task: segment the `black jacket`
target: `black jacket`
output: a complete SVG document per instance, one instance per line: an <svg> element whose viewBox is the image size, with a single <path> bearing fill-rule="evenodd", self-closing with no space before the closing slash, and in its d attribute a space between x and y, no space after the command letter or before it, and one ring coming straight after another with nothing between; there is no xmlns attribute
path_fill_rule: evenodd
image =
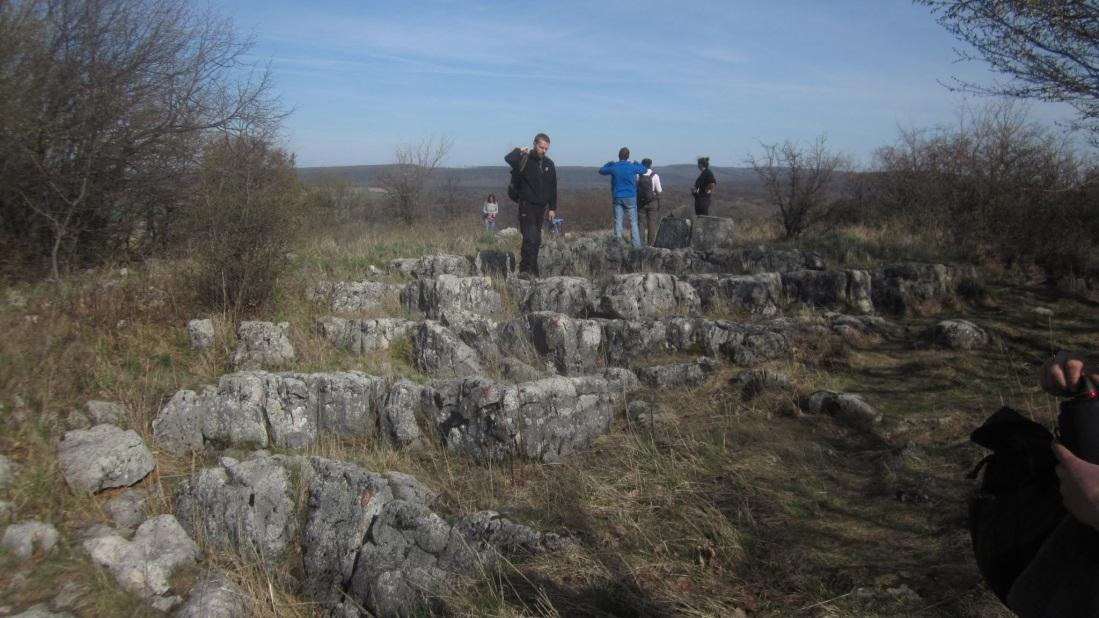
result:
<svg viewBox="0 0 1099 618"><path fill-rule="evenodd" d="M550 210L557 210L557 181L555 165L551 159L547 157L540 159L530 156L526 165L519 175L519 179L517 188L520 201L547 207ZM520 149L516 148L505 156L505 161L514 170L518 169L523 156Z"/></svg>

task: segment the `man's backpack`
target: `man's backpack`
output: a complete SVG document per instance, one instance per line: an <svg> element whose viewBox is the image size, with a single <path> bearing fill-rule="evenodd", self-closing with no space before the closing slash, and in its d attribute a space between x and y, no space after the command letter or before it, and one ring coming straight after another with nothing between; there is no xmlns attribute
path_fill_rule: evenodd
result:
<svg viewBox="0 0 1099 618"><path fill-rule="evenodd" d="M638 177L637 186L637 195L638 205L643 206L648 204L656 199L656 194L653 185L652 174L643 174Z"/></svg>
<svg viewBox="0 0 1099 618"><path fill-rule="evenodd" d="M980 487L969 499L969 525L978 568L991 590L1002 600L1006 599L1011 586L1067 512L1062 503L1055 469L1056 461L1050 449L1053 436L1045 427L1026 418L1010 408L1003 407L970 435L972 441L993 451L971 474L974 479L982 471Z"/></svg>
<svg viewBox="0 0 1099 618"><path fill-rule="evenodd" d="M507 188L507 196L514 202L519 203L519 184L521 175L530 157L529 152L523 154L517 169L512 168L509 184Z"/></svg>

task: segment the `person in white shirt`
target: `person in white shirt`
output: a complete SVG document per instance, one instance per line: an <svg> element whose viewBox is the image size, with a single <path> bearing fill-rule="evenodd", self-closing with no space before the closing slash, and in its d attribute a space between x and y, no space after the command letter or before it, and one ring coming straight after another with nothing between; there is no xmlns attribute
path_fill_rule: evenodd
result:
<svg viewBox="0 0 1099 618"><path fill-rule="evenodd" d="M489 194L484 203L482 213L483 222L484 226L487 231L494 231L496 218L498 214L498 203L495 194Z"/></svg>
<svg viewBox="0 0 1099 618"><path fill-rule="evenodd" d="M646 158L641 161L647 172L637 177L637 201L638 207L641 212L645 223L646 237L646 244L651 246L655 242L659 220L660 198L662 191L659 175L652 170L652 159Z"/></svg>

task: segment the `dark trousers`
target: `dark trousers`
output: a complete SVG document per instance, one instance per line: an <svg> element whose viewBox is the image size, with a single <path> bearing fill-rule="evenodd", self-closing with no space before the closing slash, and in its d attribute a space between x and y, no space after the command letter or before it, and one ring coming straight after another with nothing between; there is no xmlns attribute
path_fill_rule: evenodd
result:
<svg viewBox="0 0 1099 618"><path fill-rule="evenodd" d="M709 214L711 202L711 195L696 194L694 197L694 208L695 214L705 216Z"/></svg>
<svg viewBox="0 0 1099 618"><path fill-rule="evenodd" d="M659 200L653 200L653 201L639 208L641 211L645 226L646 235L645 244L652 246L655 241L660 218L659 214L660 206Z"/></svg>
<svg viewBox="0 0 1099 618"><path fill-rule="evenodd" d="M538 263L538 254L541 242L542 221L545 215L545 206L535 205L520 201L518 208L519 226L522 237L519 271L537 275L539 274Z"/></svg>

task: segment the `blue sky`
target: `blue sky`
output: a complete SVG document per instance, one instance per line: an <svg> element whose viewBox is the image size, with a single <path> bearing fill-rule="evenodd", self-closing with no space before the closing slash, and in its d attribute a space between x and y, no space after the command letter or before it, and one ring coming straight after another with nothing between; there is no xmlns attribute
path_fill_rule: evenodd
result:
<svg viewBox="0 0 1099 618"><path fill-rule="evenodd" d="M866 163L875 148L896 140L898 126L918 128L955 123L963 104L983 105L983 99L952 93L938 83L957 76L987 84L996 78L980 63L958 64L953 49L961 44L936 24L928 9L903 0L792 0L707 2L439 1L421 2L241 0L220 5L241 32L254 37L253 57L271 61L277 95L293 112L286 122L285 142L301 166L389 163L396 148L435 135L448 135L454 142L445 166L498 165L509 148L528 144L535 132L544 131L553 139L550 155L560 165L598 165L614 157L620 146L629 146L636 157L651 157L657 164L686 163L701 155L711 156L713 165L738 165L763 142L807 141L824 132L831 146ZM1031 103L1031 117L1047 123L1072 118L1071 109L1063 105Z"/></svg>

